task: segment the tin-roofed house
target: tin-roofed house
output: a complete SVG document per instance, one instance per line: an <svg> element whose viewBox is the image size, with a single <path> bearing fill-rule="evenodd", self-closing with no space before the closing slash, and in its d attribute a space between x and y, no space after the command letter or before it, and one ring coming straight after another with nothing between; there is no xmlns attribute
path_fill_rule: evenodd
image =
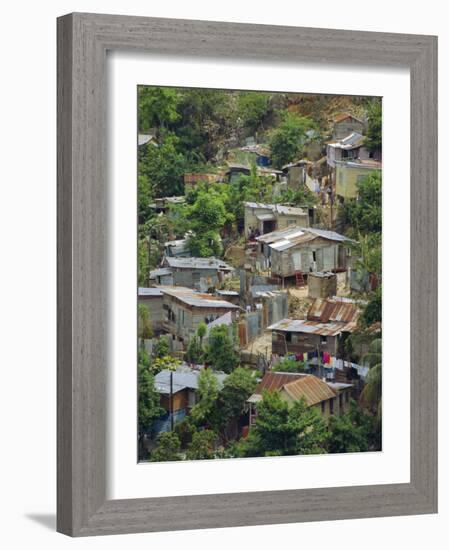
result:
<svg viewBox="0 0 449 550"><path fill-rule="evenodd" d="M339 346L346 337L356 329L359 315L359 309L356 303L348 299L338 298L331 299L315 299L307 314L307 319L303 320L295 319L284 319L268 327L272 332L272 353L282 356L291 354L295 355L307 353L328 354L329 357L336 357L339 352Z"/></svg>
<svg viewBox="0 0 449 550"><path fill-rule="evenodd" d="M188 415L191 409L198 401L199 376L203 366L197 366L193 368L184 363L174 371L167 370L163 370L155 376L155 389L160 395L160 402L161 406L166 412L162 417L155 421L153 426L153 430L156 434L162 431L170 431L174 425ZM218 387L220 390L227 375L224 372L212 371L218 383Z"/></svg>
<svg viewBox="0 0 449 550"><path fill-rule="evenodd" d="M333 139L340 139L345 137L354 132L361 134L363 134L365 126L364 121L360 119L349 113L343 113L334 118L333 123L333 131L332 135Z"/></svg>
<svg viewBox="0 0 449 550"><path fill-rule="evenodd" d="M363 179L377 171L381 171L382 166L381 162L371 159L353 159L355 160L337 161L335 163L335 193L339 202L341 203L348 199L355 198L358 196L358 185Z"/></svg>
<svg viewBox="0 0 449 550"><path fill-rule="evenodd" d="M276 230L280 230L297 225L304 227L309 227L309 209L293 207L279 204L270 204L250 202L244 202L244 219L245 235L247 239L252 239L260 235L266 234Z"/></svg>
<svg viewBox="0 0 449 550"><path fill-rule="evenodd" d="M310 272L345 271L349 262L351 251L349 247L350 239L333 231L295 226L281 231L277 231L257 237L259 262L266 268L270 268L272 276L279 277L282 281L286 278L295 276L298 271L306 275Z"/></svg>
<svg viewBox="0 0 449 550"><path fill-rule="evenodd" d="M161 333L164 329L163 322L164 317L163 312L163 295L160 289L156 288L151 288L139 287L138 292L138 304L143 305L148 309L150 316L150 320L153 332L157 334Z"/></svg>
<svg viewBox="0 0 449 550"><path fill-rule="evenodd" d="M327 160L328 166L335 167L337 161L360 159L369 159L369 152L363 145L365 141L365 136L355 132L353 132L342 139L331 141L326 144Z"/></svg>
<svg viewBox="0 0 449 550"><path fill-rule="evenodd" d="M225 313L230 312L232 322L236 320L240 308L236 305L228 301L220 299L215 295L197 292L189 288L176 287L159 287L163 295L163 308L164 312L163 327L166 332L172 334L173 338L185 345L188 341L196 332L201 321L208 325L224 315Z"/></svg>
<svg viewBox="0 0 449 550"><path fill-rule="evenodd" d="M209 258L183 257L174 257L166 256L163 262L164 267L168 268L172 271L173 284L196 289L204 292L216 286L220 283L234 271L234 268L222 260L213 257Z"/></svg>
<svg viewBox="0 0 449 550"><path fill-rule="evenodd" d="M279 392L280 397L290 405L292 405L299 400L304 399L307 407L315 407L326 417L336 414L342 414L347 411L349 405L350 395L352 388L352 384L334 384L326 382L320 378L309 374L295 373L271 372L267 372L257 386L255 391L248 400L250 406L249 415L250 426L254 423L257 417L257 403L262 402L264 392Z"/></svg>

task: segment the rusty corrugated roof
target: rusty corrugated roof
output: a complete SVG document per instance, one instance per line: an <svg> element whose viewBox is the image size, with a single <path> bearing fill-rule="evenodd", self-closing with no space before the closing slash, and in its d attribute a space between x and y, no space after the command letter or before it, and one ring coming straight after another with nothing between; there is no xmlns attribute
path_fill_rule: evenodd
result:
<svg viewBox="0 0 449 550"><path fill-rule="evenodd" d="M347 323L356 322L359 315L359 310L355 304L349 302L336 299L321 299L319 298L314 300L308 312L307 317L307 321L318 321L322 323L336 322Z"/></svg>
<svg viewBox="0 0 449 550"><path fill-rule="evenodd" d="M253 395L251 396L250 401L255 402L259 401L263 391L285 391L293 400L297 401L304 397L307 406L312 406L323 401L330 399L336 396L336 392L325 382L319 378L309 374L297 373L267 372L259 383Z"/></svg>
<svg viewBox="0 0 449 550"><path fill-rule="evenodd" d="M267 372L257 386L255 392L257 394L262 394L263 391L272 391L279 390L286 384L305 376L304 374L296 373L269 372L268 372Z"/></svg>
<svg viewBox="0 0 449 550"><path fill-rule="evenodd" d="M298 401L303 397L309 407L321 402L335 397L336 393L330 388L328 384L316 376L311 375L307 375L284 385L283 389L294 400Z"/></svg>

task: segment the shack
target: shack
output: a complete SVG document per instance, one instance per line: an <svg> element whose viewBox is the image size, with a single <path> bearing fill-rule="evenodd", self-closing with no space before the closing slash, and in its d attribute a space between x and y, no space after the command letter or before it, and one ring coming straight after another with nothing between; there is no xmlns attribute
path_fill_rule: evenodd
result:
<svg viewBox="0 0 449 550"><path fill-rule="evenodd" d="M201 321L207 325L222 316L227 312L231 312L232 321L236 320L237 314L240 309L238 306L228 301L222 300L211 294L197 292L189 288L172 286L173 287L158 287L163 295L163 327L166 332L172 335L173 339L185 345L196 332Z"/></svg>
<svg viewBox="0 0 449 550"><path fill-rule="evenodd" d="M282 400L292 405L303 398L307 407L317 408L327 418L336 414L338 415L343 414L348 410L349 406L350 394L353 387L349 384L330 384L315 376L309 374L276 372L267 372L257 386L255 392L251 395L247 401L250 405L249 412L249 425L253 425L257 417L257 403L263 400L263 393L278 391Z"/></svg>
<svg viewBox="0 0 449 550"><path fill-rule="evenodd" d="M353 132L356 132L360 134L363 134L365 126L364 122L360 119L349 113L343 113L334 118L333 122L333 126L332 139L341 139L347 136Z"/></svg>
<svg viewBox="0 0 449 550"><path fill-rule="evenodd" d="M311 298L325 298L335 296L337 293L337 274L330 272L314 272L308 274L308 296Z"/></svg>
<svg viewBox="0 0 449 550"><path fill-rule="evenodd" d="M163 322L164 315L163 314L163 295L160 289L156 288L151 288L139 287L138 292L138 304L143 305L147 308L150 314L150 320L153 332L157 334L161 333L164 329Z"/></svg>
<svg viewBox="0 0 449 550"><path fill-rule="evenodd" d="M266 268L271 269L271 274L282 279L294 276L298 271L306 275L311 272L335 271L342 271L346 270L351 251L348 245L352 241L346 237L333 231L296 226L282 231L275 231L257 238L258 246L258 261Z"/></svg>
<svg viewBox="0 0 449 550"><path fill-rule="evenodd" d="M341 203L348 199L355 198L358 196L358 189L357 184L361 182L365 177L371 175L377 171L381 170L382 166L381 162L371 159L366 160L356 159L358 160L336 161L335 164L335 191L338 201Z"/></svg>
<svg viewBox="0 0 449 550"><path fill-rule="evenodd" d="M356 132L354 132L339 140L335 140L327 143L326 148L328 166L335 167L337 161L360 159L369 159L370 152L363 146L366 137Z"/></svg>
<svg viewBox="0 0 449 550"><path fill-rule="evenodd" d="M209 258L181 257L174 257L166 256L162 264L171 270L174 285L184 286L198 290L205 291L216 286L234 271L233 267L221 260L213 257Z"/></svg>
<svg viewBox="0 0 449 550"><path fill-rule="evenodd" d="M199 375L204 367L200 365L192 367L184 363L175 370L177 371L163 370L155 376L155 390L160 396L160 405L165 410L165 414L154 423L153 430L156 433L171 430L172 426L181 420L190 413L191 408L198 402ZM219 389L221 389L224 381L227 375L219 371L213 371Z"/></svg>
<svg viewBox="0 0 449 550"><path fill-rule="evenodd" d="M266 234L276 230L281 230L293 226L309 227L309 213L308 209L293 207L287 205L259 203L253 202L244 202L244 219L245 235L248 239L252 239L260 235Z"/></svg>
<svg viewBox="0 0 449 550"><path fill-rule="evenodd" d="M284 319L268 327L272 332L272 352L281 356L302 354L311 352L321 354L325 353L330 357L336 357L339 352L339 345L345 337L356 329L359 313L359 309L353 301L341 298L325 299L315 299L308 312L306 320L292 319Z"/></svg>

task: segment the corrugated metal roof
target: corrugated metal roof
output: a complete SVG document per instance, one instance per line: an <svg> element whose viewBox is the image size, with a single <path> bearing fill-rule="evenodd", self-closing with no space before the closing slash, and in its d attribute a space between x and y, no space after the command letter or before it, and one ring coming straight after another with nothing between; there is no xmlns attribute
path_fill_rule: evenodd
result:
<svg viewBox="0 0 449 550"><path fill-rule="evenodd" d="M334 118L334 123L336 123L343 122L341 121L348 119L346 118L351 118L363 124L363 121L360 119L349 113L342 113Z"/></svg>
<svg viewBox="0 0 449 550"><path fill-rule="evenodd" d="M277 212L277 213L282 215L299 216L307 216L308 214L303 208L288 206L290 205L276 204L272 204L252 202L244 202L244 207L255 209L260 209L269 210L273 213ZM269 214L260 214L256 217L267 215Z"/></svg>
<svg viewBox="0 0 449 550"><path fill-rule="evenodd" d="M303 228L298 226L294 226L287 229L279 230L259 236L256 240L265 244L268 244L273 249L282 251L311 241L319 237L334 242L338 242L353 241L345 236L332 231L313 228Z"/></svg>
<svg viewBox="0 0 449 550"><path fill-rule="evenodd" d="M294 381L301 377L307 376L307 375L300 373L267 372L259 383L254 393L257 394L262 394L263 391L271 391L280 390L284 385Z"/></svg>
<svg viewBox="0 0 449 550"><path fill-rule="evenodd" d="M347 323L341 322L333 322L323 323L315 321L284 319L266 328L268 330L272 330L282 332L291 332L311 334L315 334L323 336L336 336L342 332L352 332L356 327L356 322Z"/></svg>
<svg viewBox="0 0 449 550"><path fill-rule="evenodd" d="M356 132L353 132L344 138L327 143L329 146L337 149L348 150L354 149L362 146L366 138L363 135Z"/></svg>
<svg viewBox="0 0 449 550"><path fill-rule="evenodd" d="M347 323L356 321L359 315L359 310L356 304L349 302L336 299L326 299L316 298L310 307L306 318L310 321L319 321L324 323L333 322L340 322Z"/></svg>
<svg viewBox="0 0 449 550"><path fill-rule="evenodd" d="M184 269L202 269L221 270L225 270L234 271L234 268L225 262L217 258L212 257L208 258L185 257L166 257L165 261L169 266L173 268Z"/></svg>
<svg viewBox="0 0 449 550"><path fill-rule="evenodd" d="M197 292L191 289L185 287L165 286L160 286L159 288L163 293L173 297L190 306L205 308L221 308L230 310L233 309L239 309L239 306L233 304L224 300L222 300L211 294Z"/></svg>
<svg viewBox="0 0 449 550"><path fill-rule="evenodd" d="M311 375L307 375L299 379L286 384L285 384L283 388L290 397L296 401L298 401L302 398L304 398L308 406L312 406L324 401L334 398L336 394L326 382L315 376Z"/></svg>
<svg viewBox="0 0 449 550"><path fill-rule="evenodd" d="M267 372L259 383L254 393L247 401L255 403L261 400L261 396L264 391L272 392L284 390L290 397L296 401L304 397L307 406L312 406L323 401L333 398L337 395L332 388L325 382L319 378L309 374L297 373Z"/></svg>
<svg viewBox="0 0 449 550"><path fill-rule="evenodd" d="M173 271L169 268L159 268L150 272L150 278L153 279L159 276L163 276L172 275Z"/></svg>
<svg viewBox="0 0 449 550"><path fill-rule="evenodd" d="M198 380L200 373L203 368L202 366L196 369L192 368L185 364L176 369L176 371L164 370L160 371L155 377L155 388L158 393L166 394L170 394L170 384L171 372L173 372L173 393L176 393L186 388L197 390L198 388ZM227 376L225 373L221 372L212 371L217 380L219 389L223 386L223 382Z"/></svg>
<svg viewBox="0 0 449 550"><path fill-rule="evenodd" d="M138 295L139 297L148 296L162 296L162 291L158 288L151 288L139 287L138 291Z"/></svg>

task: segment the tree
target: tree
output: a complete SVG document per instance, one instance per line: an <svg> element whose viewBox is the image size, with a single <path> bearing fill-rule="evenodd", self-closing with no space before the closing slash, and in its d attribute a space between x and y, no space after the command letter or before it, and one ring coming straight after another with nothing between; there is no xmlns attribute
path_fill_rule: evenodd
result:
<svg viewBox="0 0 449 550"><path fill-rule="evenodd" d="M367 109L368 121L368 126L366 134L366 139L364 145L371 151L378 150L382 151L382 102L381 98L373 98L368 105Z"/></svg>
<svg viewBox="0 0 449 550"><path fill-rule="evenodd" d="M178 195L182 194L184 189L183 178L185 172L188 166L187 161L183 154L178 151L178 137L168 133L157 147L146 147L139 155L139 174L141 178L141 184L146 181L146 184L152 192L155 197ZM140 209L144 208L146 204L139 204Z"/></svg>
<svg viewBox="0 0 449 550"><path fill-rule="evenodd" d="M222 250L220 231L231 218L225 207L223 194L217 191L216 186L208 186L204 185L191 197L194 198L194 202L186 207L185 216L190 220L190 228L193 233L188 237L187 246L193 257L207 257L220 255Z"/></svg>
<svg viewBox="0 0 449 550"><path fill-rule="evenodd" d="M238 113L244 126L251 132L257 131L269 113L269 94L258 92L241 92L238 96Z"/></svg>
<svg viewBox="0 0 449 550"><path fill-rule="evenodd" d="M179 120L180 116L178 108L181 97L177 89L160 87L138 86L138 101L139 131L146 132L152 128L164 128L171 125Z"/></svg>
<svg viewBox="0 0 449 550"><path fill-rule="evenodd" d="M151 462L161 462L181 460L182 456L180 455L181 449L180 441L178 435L174 432L162 432L158 435L157 442L157 447L152 452L150 458Z"/></svg>
<svg viewBox="0 0 449 550"><path fill-rule="evenodd" d="M234 349L234 341L229 333L229 329L227 325L219 325L211 328L209 335L207 347L205 351L205 362L213 366L214 369L229 373L238 365L238 357Z"/></svg>
<svg viewBox="0 0 449 550"><path fill-rule="evenodd" d="M382 181L380 171L376 171L361 180L357 185L358 191L358 195L357 199L351 199L344 204L341 212L344 223L353 227L356 232L360 232L361 234L378 233L382 232Z"/></svg>
<svg viewBox="0 0 449 550"><path fill-rule="evenodd" d="M370 296L370 298L361 316L361 322L362 326L367 327L371 325L376 322L382 322L382 288L380 284Z"/></svg>
<svg viewBox="0 0 449 550"><path fill-rule="evenodd" d="M216 438L217 438L216 433L211 430L201 430L193 433L192 440L187 447L186 459L191 460L197 460L214 459L214 449Z"/></svg>
<svg viewBox="0 0 449 550"><path fill-rule="evenodd" d="M320 454L326 452L327 428L319 411L314 408L307 407L304 398L296 402L291 406L281 398L279 392L264 392L262 401L257 404L257 416L254 424L247 439L240 441L236 452L242 456L270 456L304 454Z"/></svg>
<svg viewBox="0 0 449 550"><path fill-rule="evenodd" d="M205 322L204 321L200 321L200 322L198 325L197 331L197 335L199 339L201 348L202 348L203 344L203 339L207 332L207 326Z"/></svg>
<svg viewBox="0 0 449 550"><path fill-rule="evenodd" d="M238 417L245 411L247 400L253 393L257 385L257 381L253 372L249 369L241 367L237 367L224 380L223 387L220 393L219 399L221 403L222 415L226 422L233 418Z"/></svg>
<svg viewBox="0 0 449 550"><path fill-rule="evenodd" d="M159 337L154 346L153 351L153 357L157 358L161 358L167 356L169 353L169 345L168 340L166 336L163 336Z"/></svg>
<svg viewBox="0 0 449 550"><path fill-rule="evenodd" d="M370 435L373 428L371 418L360 410L355 401L352 401L348 412L342 415L332 416L329 421L329 434L328 450L332 453L361 452L368 451L369 447Z"/></svg>
<svg viewBox="0 0 449 550"><path fill-rule="evenodd" d="M150 313L148 308L144 304L139 304L138 307L139 333L139 337L141 340L141 345L144 346L144 340L152 338L153 334L150 318Z"/></svg>
<svg viewBox="0 0 449 550"><path fill-rule="evenodd" d="M151 430L152 424L155 419L160 417L164 413L164 409L160 405L160 395L156 391L154 384L154 376L150 372L146 363L144 355L139 353L138 376L138 416L139 432L147 432Z"/></svg>
<svg viewBox="0 0 449 550"><path fill-rule="evenodd" d="M201 370L198 379L198 392L199 400L191 410L190 414L192 418L196 423L201 424L208 420L208 417L211 413L215 405L219 393L218 382L212 370L206 368Z"/></svg>
<svg viewBox="0 0 449 550"><path fill-rule="evenodd" d="M189 363L200 364L203 358L203 350L199 339L197 335L194 335L189 341L186 352L186 359Z"/></svg>
<svg viewBox="0 0 449 550"><path fill-rule="evenodd" d="M378 414L381 406L382 388L382 362L381 339L375 339L370 346L370 351L364 356L363 361L364 363L369 365L370 369L367 376L365 385L360 396L360 401L361 405L373 414Z"/></svg>
<svg viewBox="0 0 449 550"><path fill-rule="evenodd" d="M282 111L282 122L272 133L270 141L270 145L273 163L277 168L281 168L285 164L294 160L302 154L303 147L307 137L306 132L314 127L313 121L306 117L301 117L293 113L286 111Z"/></svg>
<svg viewBox="0 0 449 550"><path fill-rule="evenodd" d="M182 450L185 449L192 440L194 434L196 433L197 429L195 425L191 420L189 416L187 416L180 421L175 424L174 429L175 433L177 434L180 440Z"/></svg>

